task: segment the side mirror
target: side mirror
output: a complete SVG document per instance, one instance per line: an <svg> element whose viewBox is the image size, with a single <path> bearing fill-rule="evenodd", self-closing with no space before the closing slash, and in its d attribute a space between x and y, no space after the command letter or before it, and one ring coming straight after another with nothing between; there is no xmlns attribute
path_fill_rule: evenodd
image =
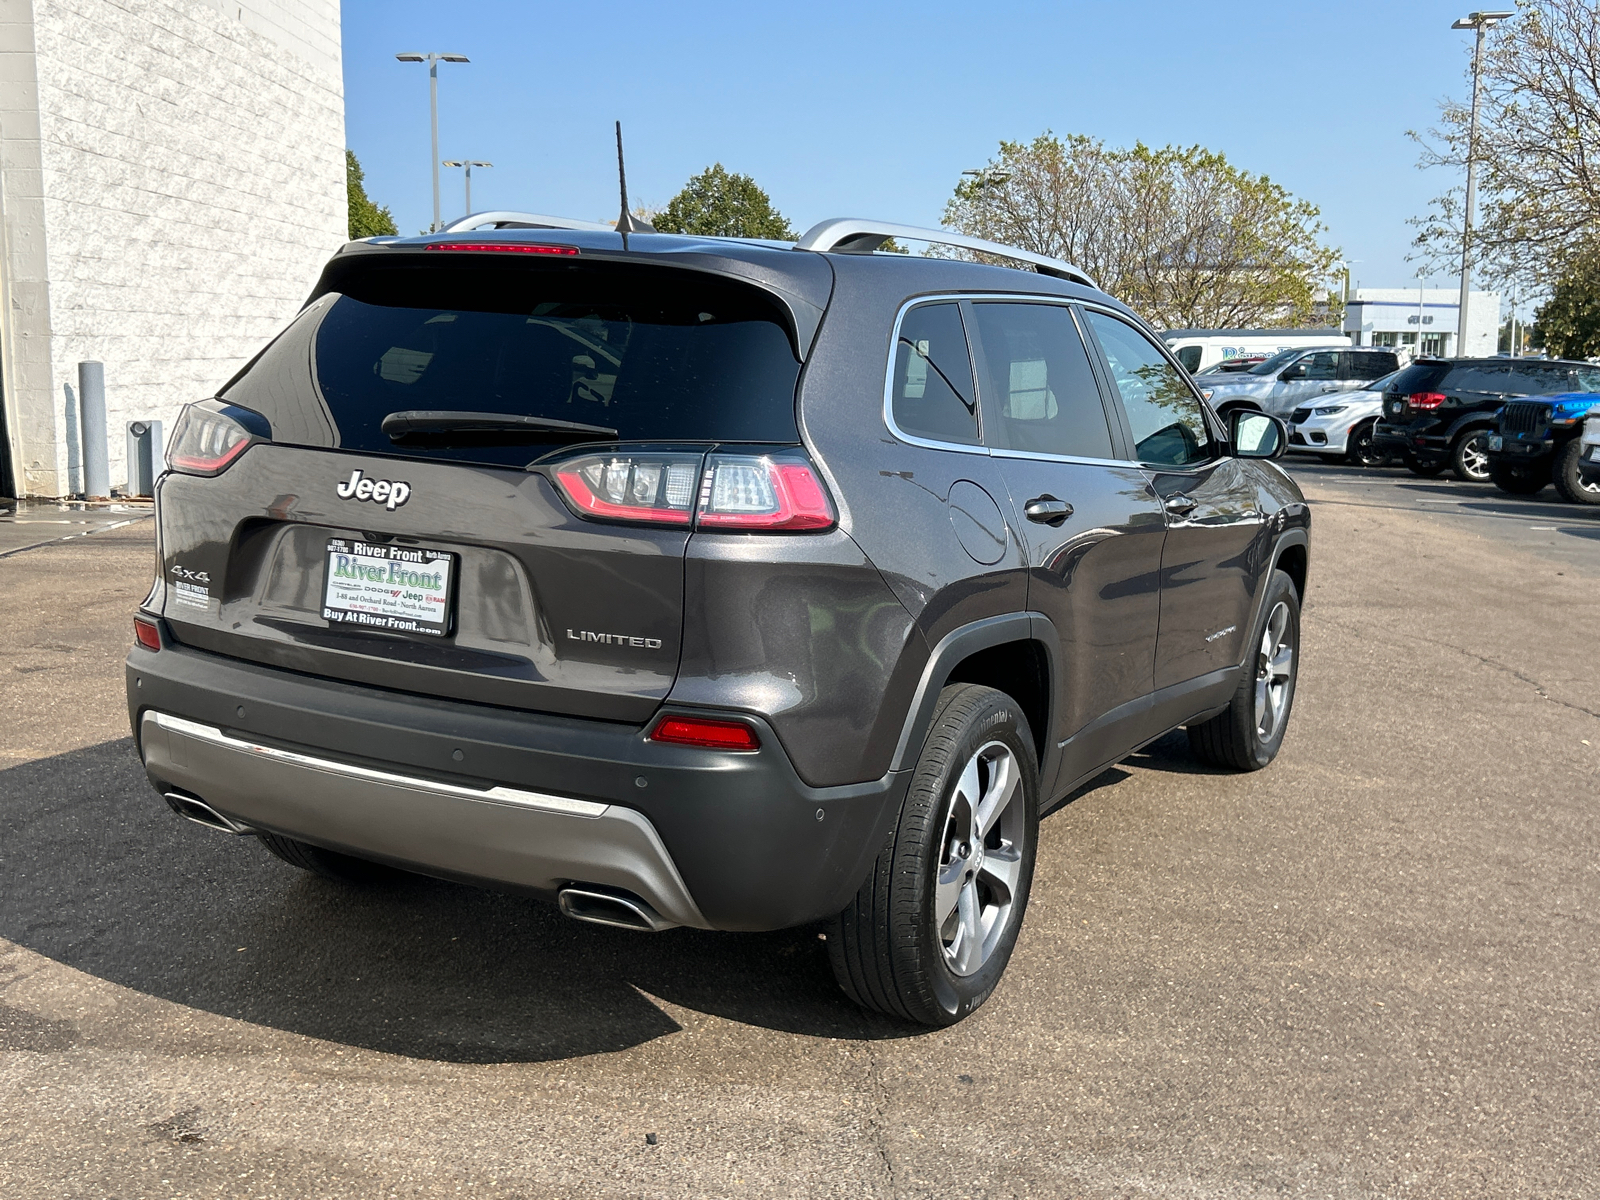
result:
<svg viewBox="0 0 1600 1200"><path fill-rule="evenodd" d="M1234 456L1245 458L1277 459L1283 456L1288 446L1287 427L1281 419L1254 410L1240 409L1230 415L1230 433Z"/></svg>
<svg viewBox="0 0 1600 1200"><path fill-rule="evenodd" d="M1297 363L1286 368L1281 372L1278 378L1280 382L1289 382L1304 379L1306 375L1306 367L1304 363Z"/></svg>

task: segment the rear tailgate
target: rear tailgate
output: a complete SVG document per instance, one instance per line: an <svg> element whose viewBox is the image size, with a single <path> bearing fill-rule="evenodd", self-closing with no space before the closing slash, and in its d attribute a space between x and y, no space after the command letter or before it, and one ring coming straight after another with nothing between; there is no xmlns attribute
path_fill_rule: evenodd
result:
<svg viewBox="0 0 1600 1200"><path fill-rule="evenodd" d="M687 526L593 520L564 500L553 473L534 460L595 448L618 451L670 441L689 458L718 441L797 443L793 399L799 366L781 308L756 288L687 271L613 263L506 263L507 255L412 254L343 279L343 291L323 296L222 394L223 400L264 416L272 431L214 478L170 472L158 487L163 587L156 601L180 641L207 650L317 675L421 694L630 722L646 721L676 678L681 643ZM614 430L615 438L548 431L397 434L391 413L498 413Z"/></svg>

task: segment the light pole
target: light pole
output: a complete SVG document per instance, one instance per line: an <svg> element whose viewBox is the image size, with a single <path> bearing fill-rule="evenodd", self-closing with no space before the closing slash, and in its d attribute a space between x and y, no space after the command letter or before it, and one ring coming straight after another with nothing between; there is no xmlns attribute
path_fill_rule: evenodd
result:
<svg viewBox="0 0 1600 1200"><path fill-rule="evenodd" d="M401 62L429 63L430 85L430 108L432 143L431 165L433 196L433 221L430 231L435 232L442 226L441 211L438 145L437 66L440 61L456 63L466 63L470 61L465 55L430 52L426 55L419 53L401 53L394 56Z"/></svg>
<svg viewBox="0 0 1600 1200"><path fill-rule="evenodd" d="M471 160L449 160L442 163L443 166L450 168L464 168L465 188L465 202L466 206L464 215L470 215L473 211L471 200L471 175L473 167L493 168L493 164L485 161Z"/></svg>
<svg viewBox="0 0 1600 1200"><path fill-rule="evenodd" d="M1466 195L1463 234L1456 356L1466 354L1470 281L1470 253L1476 182L1476 142L1479 108L1479 80L1485 29L1515 15L1510 11L1494 11L1476 11L1454 22L1450 28L1458 30L1475 29L1476 35L1473 63L1473 81L1468 153Z"/></svg>

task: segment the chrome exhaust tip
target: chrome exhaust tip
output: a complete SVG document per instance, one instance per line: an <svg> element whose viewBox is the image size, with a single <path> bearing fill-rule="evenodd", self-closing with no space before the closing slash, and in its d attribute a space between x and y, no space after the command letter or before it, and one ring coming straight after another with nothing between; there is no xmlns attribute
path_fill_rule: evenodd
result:
<svg viewBox="0 0 1600 1200"><path fill-rule="evenodd" d="M558 892L558 903L563 914L577 920L645 932L657 932L676 927L677 923L664 918L642 899L626 893L597 890L580 886L569 886Z"/></svg>
<svg viewBox="0 0 1600 1200"><path fill-rule="evenodd" d="M164 798L175 813L188 820L212 829L236 835L255 834L255 830L218 812L197 797L177 791L164 792Z"/></svg>

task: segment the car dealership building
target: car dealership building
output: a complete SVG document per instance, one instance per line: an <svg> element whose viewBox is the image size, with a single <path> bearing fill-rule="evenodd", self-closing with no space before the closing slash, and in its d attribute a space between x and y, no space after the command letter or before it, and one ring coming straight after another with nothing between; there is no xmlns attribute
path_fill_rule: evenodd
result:
<svg viewBox="0 0 1600 1200"><path fill-rule="evenodd" d="M0 0L0 381L4 401L0 432L0 495L66 496L83 490L77 364L103 362L112 488L128 479L124 450L127 421L159 419L169 433L181 405L208 396L293 315L347 230L339 0Z"/></svg>
<svg viewBox="0 0 1600 1200"><path fill-rule="evenodd" d="M1495 355L1501 317L1499 293L1480 291L1470 292L1466 348L1457 349L1459 289L1357 288L1347 303L1343 329L1357 345L1409 348L1413 355L1452 356Z"/></svg>

